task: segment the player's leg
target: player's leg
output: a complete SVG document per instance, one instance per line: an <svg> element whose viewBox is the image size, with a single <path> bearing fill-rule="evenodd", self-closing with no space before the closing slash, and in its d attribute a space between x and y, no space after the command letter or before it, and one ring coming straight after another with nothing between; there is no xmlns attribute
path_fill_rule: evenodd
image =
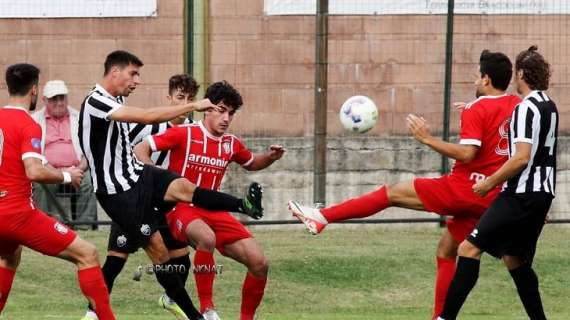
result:
<svg viewBox="0 0 570 320"><path fill-rule="evenodd" d="M516 286L519 297L530 319L546 319L539 288L539 280L535 272L532 267L532 264L536 250L536 245L544 225L544 222L550 206L552 198L549 196L532 195L529 201L523 206L526 210L526 217L517 226L517 239L513 241L513 245L502 258Z"/></svg>
<svg viewBox="0 0 570 320"><path fill-rule="evenodd" d="M18 268L21 258L22 247L16 244L10 244L2 239L3 252L11 252L9 253L4 253L0 254L0 315L4 307L8 298L10 292L17 268Z"/></svg>
<svg viewBox="0 0 570 320"><path fill-rule="evenodd" d="M162 221L159 227L159 231L168 250L170 258L170 264L167 268L178 274L184 287L191 269L191 265L188 246L186 242L180 242L175 239L169 229L166 218L163 212L156 212L160 214L159 219ZM159 297L158 302L159 306L173 314L176 317L180 319L186 319L186 316L184 312L173 299L169 297L165 292Z"/></svg>
<svg viewBox="0 0 570 320"><path fill-rule="evenodd" d="M260 303L263 297L266 284L269 267L269 263L262 250L254 238L249 238L241 239L230 244L224 245L224 255L225 255L245 265L248 269L242 288L242 301L240 315L240 320L253 320L255 315L256 310Z"/></svg>
<svg viewBox="0 0 570 320"><path fill-rule="evenodd" d="M214 253L216 242L216 237L212 229L201 219L196 219L191 222L185 227L188 242L195 246L196 250L194 257L193 266L194 276L197 292L200 302L200 309L203 313L210 309L214 309L213 296L213 287L216 275Z"/></svg>
<svg viewBox="0 0 570 320"><path fill-rule="evenodd" d="M394 206L417 210L424 210L424 206L415 189L413 181L407 181L388 186L383 186L373 191L358 197L352 198L338 204L325 208L319 210L301 205L293 201L289 201L289 208L292 212L294 216L303 221L311 233L316 234L320 232L329 223L351 219L368 217L389 207Z"/></svg>
<svg viewBox="0 0 570 320"><path fill-rule="evenodd" d="M458 247L459 245L448 230L449 229L445 228L441 237L440 238L436 252L436 275L435 288L434 307L432 319L436 319L438 315L442 312L448 289L455 274L457 253Z"/></svg>
<svg viewBox="0 0 570 320"><path fill-rule="evenodd" d="M188 318L193 319L202 319L202 316L193 304L190 297L186 291L180 277L177 273L168 268L172 263L169 256L168 251L164 243L160 232L155 231L151 235L144 247L144 249L154 265L154 269L157 280L164 289L167 295L174 300L183 311Z"/></svg>
<svg viewBox="0 0 570 320"><path fill-rule="evenodd" d="M99 320L115 319L110 304L109 293L99 264L97 251L95 246L77 236L70 245L58 254L59 257L72 262L78 267L78 279L81 290L90 303L94 308Z"/></svg>
<svg viewBox="0 0 570 320"><path fill-rule="evenodd" d="M495 200L479 221L477 225L466 240L461 243L458 249L458 260L455 275L449 288L445 302L444 309L439 318L446 320L452 320L456 318L461 308L470 292L475 285L479 276L480 260L482 252L486 252L495 257L502 257L507 249L511 246L513 230L512 226L515 221L519 219L518 213L520 205L516 198L506 195L501 194Z"/></svg>
<svg viewBox="0 0 570 320"><path fill-rule="evenodd" d="M263 213L262 202L262 189L260 185L254 182L247 187L244 198L240 199L228 194L198 187L193 184L185 178L179 178L172 181L169 185L164 197L164 201L175 202L181 202L192 203L197 206L203 208L213 211L225 211L236 212L246 214L257 219L261 217Z"/></svg>

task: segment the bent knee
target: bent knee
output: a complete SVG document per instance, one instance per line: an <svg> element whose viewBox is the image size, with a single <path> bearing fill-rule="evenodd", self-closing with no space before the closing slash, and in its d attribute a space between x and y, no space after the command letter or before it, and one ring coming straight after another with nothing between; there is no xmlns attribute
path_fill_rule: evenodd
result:
<svg viewBox="0 0 570 320"><path fill-rule="evenodd" d="M85 266L92 266L99 265L99 261L98 252L95 246L91 243L81 239L81 243L76 257L77 258L77 262Z"/></svg>
<svg viewBox="0 0 570 320"><path fill-rule="evenodd" d="M476 258L478 259L481 255L481 250L472 243L466 240L464 240L459 246L458 250L458 254L463 257Z"/></svg>
<svg viewBox="0 0 570 320"><path fill-rule="evenodd" d="M263 256L261 257L256 259L252 261L251 262L248 269L250 273L259 278L266 277L268 273L269 267L269 262L267 258Z"/></svg>

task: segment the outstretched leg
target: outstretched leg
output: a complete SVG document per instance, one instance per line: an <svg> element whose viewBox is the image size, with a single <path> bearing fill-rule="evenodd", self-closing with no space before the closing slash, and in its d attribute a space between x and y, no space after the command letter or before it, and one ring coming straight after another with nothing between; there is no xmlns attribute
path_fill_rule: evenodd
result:
<svg viewBox="0 0 570 320"><path fill-rule="evenodd" d="M391 186L383 186L373 191L358 197L352 198L338 204L325 208L319 210L304 206L292 201L289 202L289 207L295 217L302 221L310 232L314 234L320 233L328 223L352 219L368 217L389 207L393 206L417 210L424 210L424 206L415 189L413 180L405 182L400 182Z"/></svg>

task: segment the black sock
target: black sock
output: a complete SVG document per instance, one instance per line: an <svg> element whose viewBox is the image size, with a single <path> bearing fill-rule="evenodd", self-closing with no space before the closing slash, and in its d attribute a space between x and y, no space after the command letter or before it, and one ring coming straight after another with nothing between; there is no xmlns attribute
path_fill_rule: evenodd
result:
<svg viewBox="0 0 570 320"><path fill-rule="evenodd" d="M228 211L233 212L244 213L243 205L243 201L231 195L207 189L196 187L193 194L192 203L197 206L208 210L215 211Z"/></svg>
<svg viewBox="0 0 570 320"><path fill-rule="evenodd" d="M179 307L183 310L187 317L193 320L198 319L202 319L202 314L197 310L192 302L190 297L186 291L179 276L169 265L173 264L171 260L170 260L165 263L155 266L155 274L158 281L165 290L167 295L178 304Z"/></svg>
<svg viewBox="0 0 570 320"><path fill-rule="evenodd" d="M528 315L531 320L546 320L546 317L543 308L540 295L538 278L532 268L529 264L525 264L517 268L509 271L511 276L515 283L520 298Z"/></svg>
<svg viewBox="0 0 570 320"><path fill-rule="evenodd" d="M185 255L180 257L171 258L170 261L172 264L176 266L176 269L181 280L184 286L185 286L186 282L188 278L191 267L191 263L190 258L188 254Z"/></svg>
<svg viewBox="0 0 570 320"><path fill-rule="evenodd" d="M458 259L456 272L448 291L444 306L444 309L440 317L446 320L455 320L460 310L468 295L476 283L478 278L480 265L480 260L460 256Z"/></svg>
<svg viewBox="0 0 570 320"><path fill-rule="evenodd" d="M102 271L109 294L111 293L115 279L122 270L127 260L116 256L107 256L104 264L102 267ZM88 307L90 310L94 310L90 303Z"/></svg>

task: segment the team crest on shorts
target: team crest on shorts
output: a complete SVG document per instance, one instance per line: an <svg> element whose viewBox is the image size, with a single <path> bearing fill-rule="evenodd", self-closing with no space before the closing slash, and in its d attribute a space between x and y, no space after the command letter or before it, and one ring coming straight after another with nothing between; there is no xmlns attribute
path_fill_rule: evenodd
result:
<svg viewBox="0 0 570 320"><path fill-rule="evenodd" d="M178 218L176 221L176 226L178 230L178 231L182 231L182 223Z"/></svg>
<svg viewBox="0 0 570 320"><path fill-rule="evenodd" d="M59 233L63 235L67 234L69 230L67 227L59 222L56 222L54 225L55 230Z"/></svg>
<svg viewBox="0 0 570 320"><path fill-rule="evenodd" d="M151 232L150 226L147 224L143 224L140 229L141 233L146 236L150 235L150 230Z"/></svg>
<svg viewBox="0 0 570 320"><path fill-rule="evenodd" d="M117 246L120 247L124 247L126 245L127 241L127 240L126 236L122 235L120 235L117 239Z"/></svg>
<svg viewBox="0 0 570 320"><path fill-rule="evenodd" d="M227 154L229 154L231 150L231 147L230 142L224 142L222 146L223 146L224 152Z"/></svg>

